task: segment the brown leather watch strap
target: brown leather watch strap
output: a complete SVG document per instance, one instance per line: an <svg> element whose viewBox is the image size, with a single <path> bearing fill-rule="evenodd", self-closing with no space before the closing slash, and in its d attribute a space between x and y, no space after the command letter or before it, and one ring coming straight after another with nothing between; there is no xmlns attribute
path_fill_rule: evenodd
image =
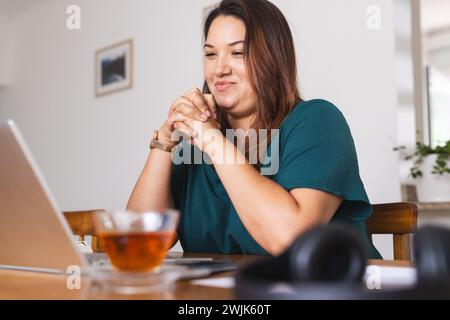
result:
<svg viewBox="0 0 450 320"><path fill-rule="evenodd" d="M156 148L157 149L167 152L172 152L172 151L174 147L172 146L168 146L164 144L158 140L158 132L159 131L155 130L150 144L150 148L151 150Z"/></svg>

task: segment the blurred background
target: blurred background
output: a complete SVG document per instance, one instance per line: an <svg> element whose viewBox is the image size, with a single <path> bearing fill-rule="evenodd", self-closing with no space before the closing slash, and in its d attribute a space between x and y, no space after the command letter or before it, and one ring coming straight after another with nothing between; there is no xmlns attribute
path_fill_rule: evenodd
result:
<svg viewBox="0 0 450 320"><path fill-rule="evenodd" d="M205 13L218 1L200 0L0 0L0 121L14 119L22 131L62 210L78 210L98 208L124 208L149 152L148 147L153 130L161 127L172 101L192 88L202 86L202 24ZM416 185L419 181L409 176L410 163L392 148L402 145L411 150L419 142L436 146L450 140L450 0L273 0L289 20L295 39L301 92L306 99L321 98L330 100L338 106L349 122L358 152L361 175L372 204L409 200L402 185ZM113 55L116 45L130 39L132 49L127 48L127 85L120 90L100 89L96 73L105 61L100 55ZM440 209L421 214L419 223L433 220L443 224L449 223L450 211ZM388 236L378 236L374 241L385 258L392 258L392 243Z"/></svg>

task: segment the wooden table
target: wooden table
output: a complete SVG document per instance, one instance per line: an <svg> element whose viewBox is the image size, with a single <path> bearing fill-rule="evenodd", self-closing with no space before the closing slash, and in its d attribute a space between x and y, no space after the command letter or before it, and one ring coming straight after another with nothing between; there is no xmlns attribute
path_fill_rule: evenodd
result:
<svg viewBox="0 0 450 320"><path fill-rule="evenodd" d="M95 292L86 279L82 280L81 290L69 290L66 286L66 276L20 271L0 270L0 299L107 299L165 299L188 300L224 300L233 299L233 290L231 289L210 287L192 284L191 280L186 280L178 281L171 292L154 294L136 295L122 295L116 294ZM240 255L196 254L191 253L187 254L180 253L176 255L187 257L211 257L217 260L233 260L241 266L265 257L258 256ZM369 264L376 265L404 267L412 264L408 261L396 261L370 260ZM230 272L216 275L210 278L230 277L234 274Z"/></svg>

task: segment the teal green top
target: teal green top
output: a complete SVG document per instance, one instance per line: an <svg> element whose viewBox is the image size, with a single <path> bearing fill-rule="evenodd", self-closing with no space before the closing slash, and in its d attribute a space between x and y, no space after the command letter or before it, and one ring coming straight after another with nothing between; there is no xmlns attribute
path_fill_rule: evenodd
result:
<svg viewBox="0 0 450 320"><path fill-rule="evenodd" d="M330 223L341 222L358 231L367 246L370 258L382 258L368 237L365 222L372 212L372 208L359 175L357 156L351 132L343 115L333 104L324 100L311 100L298 104L286 117L279 129L279 171L267 176L288 191L295 188L308 188L320 190L342 197L344 200L334 215ZM172 164L171 189L175 207L181 212L178 236L184 251L229 254L268 254L252 237L242 223L230 199L213 166L204 162L200 164ZM266 156L271 154L274 143L270 143ZM193 153L201 151L192 147Z"/></svg>

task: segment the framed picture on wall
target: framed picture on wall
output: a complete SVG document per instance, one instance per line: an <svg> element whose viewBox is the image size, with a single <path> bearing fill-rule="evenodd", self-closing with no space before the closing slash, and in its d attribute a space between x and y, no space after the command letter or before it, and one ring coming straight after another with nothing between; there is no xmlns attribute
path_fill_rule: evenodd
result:
<svg viewBox="0 0 450 320"><path fill-rule="evenodd" d="M97 97L132 88L133 84L133 39L128 39L126 40L97 50L95 54L95 93Z"/></svg>

